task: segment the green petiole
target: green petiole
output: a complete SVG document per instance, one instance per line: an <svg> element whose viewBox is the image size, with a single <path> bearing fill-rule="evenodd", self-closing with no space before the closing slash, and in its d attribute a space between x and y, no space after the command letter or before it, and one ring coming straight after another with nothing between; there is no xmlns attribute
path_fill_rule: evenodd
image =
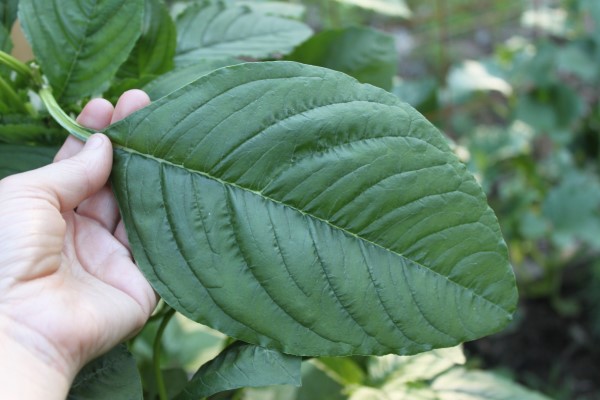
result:
<svg viewBox="0 0 600 400"><path fill-rule="evenodd" d="M5 65L19 74L32 79L37 84L41 83L39 79L35 77L32 69L26 64L22 62L5 52L0 51L0 63Z"/></svg>
<svg viewBox="0 0 600 400"><path fill-rule="evenodd" d="M72 135L83 141L85 141L95 132L80 125L73 119L63 111L56 101L49 86L44 86L39 90L39 95L51 116L64 128Z"/></svg>

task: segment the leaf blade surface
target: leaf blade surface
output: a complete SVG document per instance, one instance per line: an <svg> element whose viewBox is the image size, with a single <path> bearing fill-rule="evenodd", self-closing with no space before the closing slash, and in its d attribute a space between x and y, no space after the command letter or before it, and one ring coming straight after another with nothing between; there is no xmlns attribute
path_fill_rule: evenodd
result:
<svg viewBox="0 0 600 400"><path fill-rule="evenodd" d="M339 72L288 62L243 64L218 70L174 92L105 131L116 145L113 183L136 260L158 293L172 306L190 318L245 341L295 355L411 354L470 340L498 330L510 320L517 299L514 280L496 218L487 205L483 191L450 150L443 136L416 111L381 89L362 84Z"/></svg>

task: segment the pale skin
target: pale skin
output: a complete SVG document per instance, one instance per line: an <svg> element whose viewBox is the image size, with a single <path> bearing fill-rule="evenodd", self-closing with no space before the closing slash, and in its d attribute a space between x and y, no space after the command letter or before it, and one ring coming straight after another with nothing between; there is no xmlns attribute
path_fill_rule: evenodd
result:
<svg viewBox="0 0 600 400"><path fill-rule="evenodd" d="M0 399L64 399L77 372L89 361L135 334L144 324L156 306L156 295L133 261L116 202L107 182L112 164L112 147L107 137L96 133L85 144L70 137L58 153L53 164L36 170L12 176L0 181ZM142 90L124 92L114 108L107 100L95 99L87 104L78 118L79 124L98 130L149 104L148 96Z"/></svg>

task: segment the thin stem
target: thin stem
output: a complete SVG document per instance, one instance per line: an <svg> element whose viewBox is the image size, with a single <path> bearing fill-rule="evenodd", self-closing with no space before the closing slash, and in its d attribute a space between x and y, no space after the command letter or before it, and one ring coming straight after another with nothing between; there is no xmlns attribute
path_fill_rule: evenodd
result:
<svg viewBox="0 0 600 400"><path fill-rule="evenodd" d="M32 70L29 66L22 62L5 52L0 51L0 63L5 65L16 72L28 78L34 79Z"/></svg>
<svg viewBox="0 0 600 400"><path fill-rule="evenodd" d="M161 341L164 331L170 320L175 313L175 309L170 309L164 316L159 327L154 340L153 349L153 365L158 393L160 400L168 400L168 397L164 380L160 366L160 360L162 347L161 346Z"/></svg>
<svg viewBox="0 0 600 400"><path fill-rule="evenodd" d="M86 141L94 132L80 125L63 111L56 101L49 87L45 86L40 89L39 94L43 102L51 116L64 128L71 134L81 140Z"/></svg>

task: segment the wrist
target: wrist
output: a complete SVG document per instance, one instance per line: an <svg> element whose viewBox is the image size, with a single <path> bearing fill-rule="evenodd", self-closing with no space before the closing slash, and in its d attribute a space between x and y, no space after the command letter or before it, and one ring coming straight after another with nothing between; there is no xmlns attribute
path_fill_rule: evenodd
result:
<svg viewBox="0 0 600 400"><path fill-rule="evenodd" d="M67 395L73 378L76 372L68 370L65 364L58 362L56 351L48 347L47 349L45 344L40 342L36 343L36 339L22 335L18 329L13 329L0 319L0 398L15 399L64 399Z"/></svg>

